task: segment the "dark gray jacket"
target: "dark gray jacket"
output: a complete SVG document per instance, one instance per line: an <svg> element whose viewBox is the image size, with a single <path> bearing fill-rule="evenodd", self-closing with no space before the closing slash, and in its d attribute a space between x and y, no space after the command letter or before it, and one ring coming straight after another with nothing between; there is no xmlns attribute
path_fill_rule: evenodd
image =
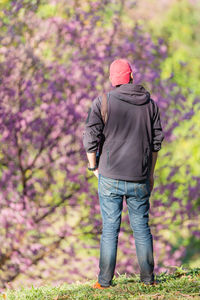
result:
<svg viewBox="0 0 200 300"><path fill-rule="evenodd" d="M141 85L137 85L132 83L128 83L115 88L108 95L108 118L106 124L104 125L101 114L101 105L102 97L97 97L93 102L88 114L83 135L83 144L86 152L93 152L97 151L99 143L102 137L105 139L102 150L99 163L99 173L103 175L111 178L132 181L138 181L145 180L149 175L152 158L152 151L157 153L161 148L161 144L164 138L161 125L160 118L159 109L157 105L150 97L150 93Z"/></svg>

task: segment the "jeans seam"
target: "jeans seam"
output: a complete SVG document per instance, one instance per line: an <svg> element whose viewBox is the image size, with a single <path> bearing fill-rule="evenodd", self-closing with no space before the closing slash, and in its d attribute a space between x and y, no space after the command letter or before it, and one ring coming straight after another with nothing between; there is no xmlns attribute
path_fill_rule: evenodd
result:
<svg viewBox="0 0 200 300"><path fill-rule="evenodd" d="M125 180L125 195L127 195L127 182Z"/></svg>
<svg viewBox="0 0 200 300"><path fill-rule="evenodd" d="M116 184L116 191L115 191L117 195L118 190L119 180L115 180L117 181Z"/></svg>

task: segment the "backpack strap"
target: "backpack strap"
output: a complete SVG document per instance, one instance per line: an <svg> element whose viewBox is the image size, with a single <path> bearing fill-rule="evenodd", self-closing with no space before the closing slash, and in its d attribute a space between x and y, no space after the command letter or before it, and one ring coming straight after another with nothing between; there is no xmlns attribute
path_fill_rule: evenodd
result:
<svg viewBox="0 0 200 300"><path fill-rule="evenodd" d="M101 109L101 113L104 124L106 123L108 116L108 110L107 105L108 107L107 102L107 95L103 93L102 96Z"/></svg>

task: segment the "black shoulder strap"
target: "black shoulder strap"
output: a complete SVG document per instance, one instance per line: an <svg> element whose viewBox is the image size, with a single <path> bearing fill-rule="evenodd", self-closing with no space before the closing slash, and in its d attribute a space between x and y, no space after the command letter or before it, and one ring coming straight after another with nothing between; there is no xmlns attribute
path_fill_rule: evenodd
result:
<svg viewBox="0 0 200 300"><path fill-rule="evenodd" d="M103 93L102 96L101 111L101 113L104 124L106 123L108 116L107 102L107 98L106 94Z"/></svg>

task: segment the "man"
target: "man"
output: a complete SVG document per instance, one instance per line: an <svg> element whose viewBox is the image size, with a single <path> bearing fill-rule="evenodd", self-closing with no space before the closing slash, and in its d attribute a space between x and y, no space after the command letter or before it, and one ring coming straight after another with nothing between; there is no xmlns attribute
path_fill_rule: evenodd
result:
<svg viewBox="0 0 200 300"><path fill-rule="evenodd" d="M110 92L107 98L107 119L105 125L101 113L103 96L96 98L93 102L86 121L83 142L89 162L88 170L93 171L98 180L98 191L101 213L103 224L100 247L100 254L98 282L92 287L100 289L106 288L110 286L115 270L118 239L118 235L120 230L122 207L123 209L123 197L125 197L128 209L130 224L134 234L137 257L140 269L140 280L145 284L154 284L154 271L153 244L150 228L148 223L149 217L149 199L154 183L154 170L158 152L161 148L161 144L164 138L161 125L160 118L159 109L157 105L150 97L150 93L141 85L137 85L133 83L133 75L131 67L128 61L124 59L116 59L110 66L110 79L112 84L115 88ZM103 136L104 142L98 166L96 163L96 151Z"/></svg>

